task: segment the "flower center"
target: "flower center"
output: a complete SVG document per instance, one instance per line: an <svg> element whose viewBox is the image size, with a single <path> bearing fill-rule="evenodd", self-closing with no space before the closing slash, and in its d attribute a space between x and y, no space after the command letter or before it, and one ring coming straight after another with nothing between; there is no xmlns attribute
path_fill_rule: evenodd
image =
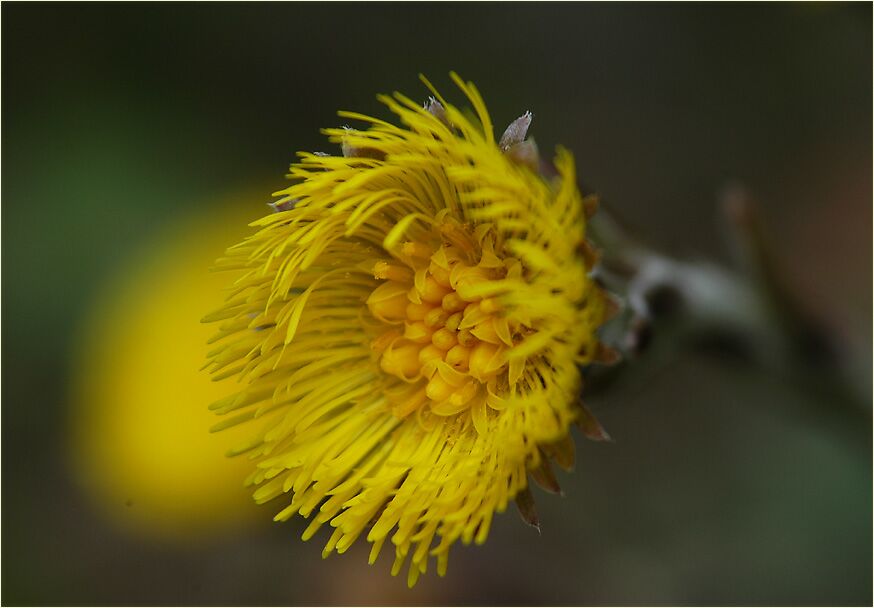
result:
<svg viewBox="0 0 874 608"><path fill-rule="evenodd" d="M483 297L483 287L492 281L521 275L521 263L513 258L501 259L494 254L494 235L484 230L476 236L458 222L445 221L435 230L441 238L432 244L420 241L407 241L402 246L397 260L375 262L373 269L374 276L384 282L373 291L366 302L371 314L385 324L371 344L383 371L406 382L410 387L393 400L393 412L402 418L427 404L434 413L445 416L459 413L486 396L486 389L507 373L507 350L517 342L525 328L502 315L501 306L493 297Z"/></svg>

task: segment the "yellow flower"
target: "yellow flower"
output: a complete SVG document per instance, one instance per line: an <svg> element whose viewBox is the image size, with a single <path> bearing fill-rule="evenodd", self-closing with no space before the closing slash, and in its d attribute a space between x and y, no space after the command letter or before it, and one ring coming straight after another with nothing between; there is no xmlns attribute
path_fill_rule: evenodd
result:
<svg viewBox="0 0 874 608"><path fill-rule="evenodd" d="M339 115L367 123L367 129L325 129L331 141L342 145L344 156L302 153L289 174L295 184L277 194L276 212L254 223L258 232L230 250L218 267L242 271L223 307L204 320L221 322L209 366L216 377L238 376L245 388L211 406L228 417L217 429L252 419L259 431L236 451L249 453L258 466L247 482L257 486L254 499L263 503L286 493L289 503L274 519L285 520L296 514L312 519L302 538L309 539L325 522L335 529L322 554L343 553L362 533L372 545L371 564L388 538L395 546L394 575L409 557L408 585L413 585L435 555L438 574L445 574L450 546L456 541L484 543L493 516L527 488L527 473L552 486L546 451L566 465L573 455L568 426L579 416L580 364L590 363L600 351L595 333L605 316L605 297L588 275L593 259L585 238L587 208L577 188L573 157L560 148L552 180L539 174L536 146L525 138L531 114L516 119L497 142L485 104L474 86L451 75L476 112L463 112L445 101L424 78L435 97L423 108L398 93L379 97L404 126L351 112Z"/></svg>
<svg viewBox="0 0 874 608"><path fill-rule="evenodd" d="M205 270L231 239L243 238L245 223L255 217L258 197L241 196L211 207L211 213L186 217L166 230L143 253L127 261L96 297L80 327L74 352L70 398L70 461L80 484L102 513L136 535L187 544L252 523L258 513L240 482L249 467L243 459L229 465L224 452L247 436L244 426L222 435L208 435L203 429L215 418L203 405L227 392L198 369L206 351L204 344L212 331L196 322L227 278ZM253 205L240 205L240 201L253 201Z"/></svg>

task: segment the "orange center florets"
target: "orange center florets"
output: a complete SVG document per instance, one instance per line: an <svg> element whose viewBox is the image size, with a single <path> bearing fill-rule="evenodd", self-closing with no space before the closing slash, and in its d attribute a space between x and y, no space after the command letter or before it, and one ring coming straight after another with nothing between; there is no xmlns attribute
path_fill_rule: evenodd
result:
<svg viewBox="0 0 874 608"><path fill-rule="evenodd" d="M374 290L366 302L373 317L391 326L371 342L382 370L408 383L422 385L392 408L396 415L405 416L428 402L432 411L440 415L451 415L469 408L475 398L484 396L484 387L497 380L507 369L507 352L525 328L506 319L496 298L481 296L483 283L521 274L521 264L515 259L499 259L493 252L493 240L487 236L479 240L461 225L453 222L441 224L439 231L442 241L433 246L411 240L402 245L400 260L376 262L373 269L374 277L386 281Z"/></svg>

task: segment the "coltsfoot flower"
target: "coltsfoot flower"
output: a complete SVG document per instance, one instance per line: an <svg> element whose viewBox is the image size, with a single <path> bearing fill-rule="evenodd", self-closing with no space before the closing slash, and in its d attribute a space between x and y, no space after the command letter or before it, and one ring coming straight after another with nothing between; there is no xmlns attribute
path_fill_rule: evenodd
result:
<svg viewBox="0 0 874 608"><path fill-rule="evenodd" d="M451 75L474 109L467 113L446 102L423 77L434 96L423 108L399 93L379 97L404 126L347 111L340 116L367 124L366 129L325 129L330 141L342 146L343 156L301 152L289 173L294 185L276 194L275 212L252 224L260 230L229 251L218 267L242 271L223 307L204 320L221 322L208 365L216 378L237 376L245 387L211 406L226 418L216 429L252 420L253 438L235 452L248 452L257 467L248 480L259 503L285 495L287 504L275 517L278 522L299 514L312 520L302 537L309 540L324 523L334 528L322 555L345 552L360 535L372 543L371 564L389 538L395 549L394 575L409 561L408 583L412 586L434 555L438 574L444 575L452 543L485 542L493 516L516 499L527 522L537 525L527 475L548 489L558 491L548 458L567 468L574 462L569 426L577 420L594 439L606 436L579 402L580 367L606 355L595 334L610 310L609 301L589 275L596 256L585 240L586 220L596 206L579 195L572 154L559 148L550 179L542 175L536 145L525 138L532 116L526 112L498 140L478 89Z"/></svg>

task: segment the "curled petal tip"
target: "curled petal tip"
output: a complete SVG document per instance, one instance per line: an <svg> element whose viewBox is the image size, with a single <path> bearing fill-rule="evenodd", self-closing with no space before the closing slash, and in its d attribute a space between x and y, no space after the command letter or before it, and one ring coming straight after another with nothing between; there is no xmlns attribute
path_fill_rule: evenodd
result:
<svg viewBox="0 0 874 608"><path fill-rule="evenodd" d="M507 151L513 146L524 141L533 117L532 112L526 111L524 114L512 122L505 130L499 142L499 146L503 151Z"/></svg>
<svg viewBox="0 0 874 608"><path fill-rule="evenodd" d="M560 495L562 491L548 459L541 453L541 460L538 467L530 471L531 476L537 485L546 491L551 493Z"/></svg>
<svg viewBox="0 0 874 608"><path fill-rule="evenodd" d="M541 533L539 517L536 511L536 504L532 493L530 487L526 486L527 487L516 495L515 502L522 520L528 525L536 529Z"/></svg>
<svg viewBox="0 0 874 608"><path fill-rule="evenodd" d="M623 359L621 353L616 349L601 342L599 342L595 353L594 360L596 362L606 366L614 365Z"/></svg>
<svg viewBox="0 0 874 608"><path fill-rule="evenodd" d="M444 106L434 97L432 95L424 105L424 108L446 126L450 128L450 124Z"/></svg>
<svg viewBox="0 0 874 608"><path fill-rule="evenodd" d="M349 158L368 158L378 160L385 160L385 153L377 149L364 147L353 147L345 141L342 144L342 152L344 157Z"/></svg>
<svg viewBox="0 0 874 608"><path fill-rule="evenodd" d="M622 309L622 303L617 296L602 289L602 293L604 298L604 310L602 320L602 322L606 322L616 317Z"/></svg>
<svg viewBox="0 0 874 608"><path fill-rule="evenodd" d="M583 198L583 207L584 213L587 219L591 218L597 211L600 205L600 201L598 197L594 195L590 195Z"/></svg>
<svg viewBox="0 0 874 608"><path fill-rule="evenodd" d="M575 447L572 436L569 433L565 438L554 443L543 446L544 452L560 467L564 470L569 472L573 470L575 465Z"/></svg>
<svg viewBox="0 0 874 608"><path fill-rule="evenodd" d="M578 253L583 257L587 268L590 272L598 263L601 255L599 250L593 246L590 242L584 240L580 242L577 248Z"/></svg>
<svg viewBox="0 0 874 608"><path fill-rule="evenodd" d="M585 437L593 441L606 442L613 442L612 438L603 427L591 411L586 406L581 403L579 406L579 415L576 424Z"/></svg>
<svg viewBox="0 0 874 608"><path fill-rule="evenodd" d="M276 213L290 210L294 208L298 202L298 199L284 199L279 201L267 203L268 208L269 207Z"/></svg>
<svg viewBox="0 0 874 608"><path fill-rule="evenodd" d="M343 156L347 158L369 158L379 160L385 160L385 154L383 151L369 147L360 147L354 146L349 142L348 138L344 137L341 143L341 148ZM345 125L343 128L348 133L353 133L353 129Z"/></svg>

